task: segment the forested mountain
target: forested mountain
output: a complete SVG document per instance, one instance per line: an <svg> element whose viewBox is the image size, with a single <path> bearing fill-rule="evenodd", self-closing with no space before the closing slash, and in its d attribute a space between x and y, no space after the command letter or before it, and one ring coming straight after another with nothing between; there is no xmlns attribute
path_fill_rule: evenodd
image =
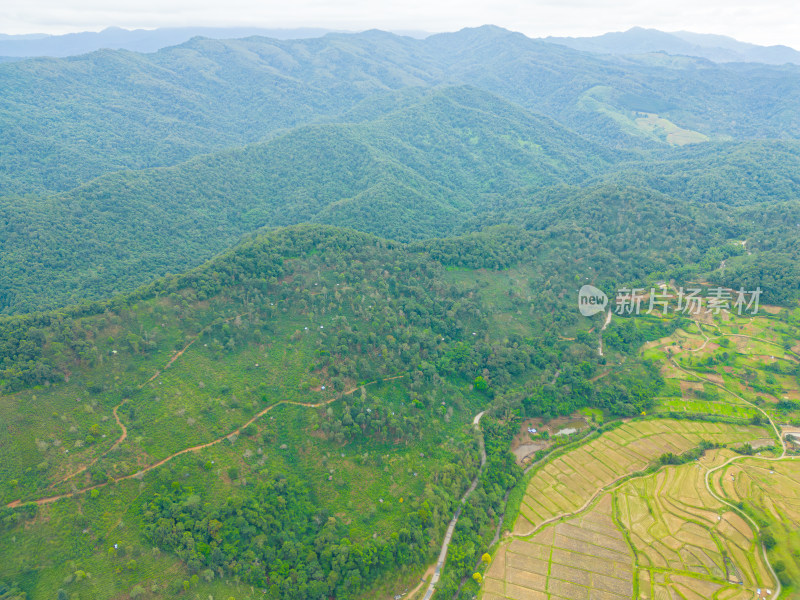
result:
<svg viewBox="0 0 800 600"><path fill-rule="evenodd" d="M320 37L331 31L326 29L312 28L273 29L254 27L172 27L152 29L139 29L131 30L118 27L109 27L97 32L89 31L56 35L38 34L16 35L0 35L0 56L9 57L64 57L82 54L102 49L125 50L137 52L154 52L163 48L183 43L195 37L204 37L214 39L238 39L257 35L277 39L292 39Z"/></svg>
<svg viewBox="0 0 800 600"><path fill-rule="evenodd" d="M658 365L636 351L644 343L696 326L684 317L582 318L574 305L579 288L591 283L612 296L619 287L698 282L763 289L763 301L787 305L800 299L800 67L747 64L716 65L704 59L663 55L600 57L488 26L418 39L376 31L299 40L198 38L151 54L106 50L67 59L39 59L0 64L0 467L0 599L199 597L340 600L392 597L435 559L450 518L464 506L469 541L458 542L454 560L468 571L504 520L506 501L523 473L507 449L523 421L576 414L600 436L602 420L647 414L665 387ZM475 489L474 504L460 501L467 489Z"/></svg>
<svg viewBox="0 0 800 600"><path fill-rule="evenodd" d="M547 119L535 116L488 94L473 89L457 88L415 96L411 104L370 121L302 127L266 143L194 159L177 167L114 173L61 195L46 198L10 197L0 201L3 234L0 238L0 281L4 282L1 304L4 309L21 310L100 297L144 283L155 275L184 270L231 246L244 234L262 227L313 221L349 226L401 240L446 235L462 230L463 221L492 199L528 188L583 181L613 161L613 155ZM39 237L40 243L29 245L30 235Z"/></svg>
<svg viewBox="0 0 800 600"><path fill-rule="evenodd" d="M408 40L388 34L287 41L260 39L219 41L199 38L180 46L146 55L123 51L102 50L85 56L62 59L35 59L0 65L0 88L4 90L2 108L0 187L5 193L65 189L109 171L174 164L199 153L254 142L276 130L344 111L377 90L432 83L424 55L419 57Z"/></svg>
<svg viewBox="0 0 800 600"><path fill-rule="evenodd" d="M537 40L494 27L483 27L419 40L376 31L359 34L329 34L322 38L284 41L258 37L226 41L198 39L151 54L104 50L69 59L32 59L0 65L0 194L62 191L109 171L171 165L198 154L257 141L281 129L343 113L375 92L412 86L473 85L560 121L580 133L612 147L659 145L636 121L636 112L655 113L684 129L715 138L790 138L800 136L800 66L719 65L696 59L666 61L600 57Z"/></svg>
<svg viewBox="0 0 800 600"><path fill-rule="evenodd" d="M624 416L647 409L661 378L636 360L614 375L592 381L599 360L591 337L577 344L558 337L573 330L576 317L558 309L557 291L582 268L573 264L565 273L549 258L537 259L536 245L524 231L508 229L462 238L450 256L446 244L407 246L353 231L319 226L300 226L264 234L187 274L160 280L132 294L75 309L0 320L0 414L9 427L0 429L0 501L43 499L42 504L0 510L0 536L14 544L0 544L0 581L6 591L18 581L34 599L61 588L83 595L113 596L140 588L153 594L230 593L234 580L266 590L270 598L354 598L392 572L412 573L430 560L459 497L478 470L477 443L468 429L474 414L494 398L498 413L523 410L549 417L590 405ZM491 492L499 497L518 473L511 461L493 466ZM55 534L75 540L67 549L41 542ZM498 252L510 263L505 271L490 270ZM12 434L23 426L31 436ZM473 267L449 268L462 261Z"/></svg>
<svg viewBox="0 0 800 600"><path fill-rule="evenodd" d="M616 171L606 176L604 180L657 190L665 194L696 202L713 202L731 205L745 205L796 200L800 195L800 144L795 141L770 141L695 144L682 148L646 154L628 163L620 164Z"/></svg>
<svg viewBox="0 0 800 600"><path fill-rule="evenodd" d="M795 200L799 188L797 178L798 145L792 141L701 145L645 155L609 151L546 119L473 88L449 88L433 92L417 91L383 96L376 104L362 103L347 115L347 122L301 127L266 142L190 160L175 167L113 173L71 191L50 197L12 196L1 200L0 312L20 312L98 298L132 288L166 272L180 272L226 249L246 234L264 226L282 226L309 221L346 226L400 240L440 237L483 229L489 224L517 223L529 213L534 224L549 215L561 216L567 204L588 196L594 198L582 208L591 228L598 229L597 211L609 206L620 191L635 187L643 203L655 198L677 215L688 215L725 232L732 217L706 204L737 205ZM643 230L627 233L642 241L659 229L657 223L635 218L635 204L619 219ZM740 235L756 235L759 227L740 227ZM691 246L709 244L709 237L700 234ZM669 251L669 239L651 247ZM612 261L624 265L627 257Z"/></svg>

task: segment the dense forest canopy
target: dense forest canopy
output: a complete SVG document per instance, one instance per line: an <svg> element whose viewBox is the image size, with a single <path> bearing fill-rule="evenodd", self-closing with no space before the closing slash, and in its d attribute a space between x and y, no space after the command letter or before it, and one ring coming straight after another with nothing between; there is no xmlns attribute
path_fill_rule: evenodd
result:
<svg viewBox="0 0 800 600"><path fill-rule="evenodd" d="M702 223L687 247L714 245L724 238L759 235L759 226L738 218L740 207L778 202L788 206L795 200L798 145L794 142L715 143L641 154L610 150L554 122L473 87L458 87L428 92L420 90L380 96L375 106L364 102L348 122L304 126L280 135L269 141L199 157L172 167L111 173L67 192L47 197L9 196L0 199L0 282L0 312L22 312L104 297L133 288L165 273L183 271L225 250L248 233L265 226L283 226L309 221L344 226L403 241L446 236L484 229L487 224L558 221L561 215L583 210L587 225L602 234L621 233L643 240L654 234L663 236L658 248L682 253L685 241L670 240L644 207L627 206L614 221L632 220L624 229L594 215L628 193L655 200L676 214L671 235L685 236L691 219ZM715 239L704 234L716 230Z"/></svg>

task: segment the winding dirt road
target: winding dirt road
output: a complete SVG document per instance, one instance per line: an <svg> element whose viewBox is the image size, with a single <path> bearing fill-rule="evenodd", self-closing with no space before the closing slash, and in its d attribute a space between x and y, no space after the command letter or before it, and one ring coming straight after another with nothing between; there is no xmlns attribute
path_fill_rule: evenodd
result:
<svg viewBox="0 0 800 600"><path fill-rule="evenodd" d="M318 403L307 403L282 400L275 403L262 410L246 422L227 434L211 441L186 448L172 454L133 473L74 491L28 501L16 500L7 504L6 508L13 508L26 504L46 505L65 498L69 498L127 480L139 477L185 454L199 451L214 446L234 435L238 435L243 430L272 410L282 405L292 405L313 408L323 407L353 393L364 386L376 384L379 380L375 380L356 387L328 400ZM109 449L86 465L52 484L48 489L66 481L90 468L99 460L121 445L127 437L127 429L118 416L118 411L129 399L125 399L112 410L117 423L122 430L122 434ZM202 332L172 357L164 368L158 371L144 383L138 387L143 387L154 380L165 370L175 362L199 337ZM380 381L390 381L402 378L406 374L401 374L396 376L385 378Z"/></svg>
<svg viewBox="0 0 800 600"><path fill-rule="evenodd" d="M481 464L478 472L471 484L460 500L460 505L450 522L446 531L437 561L426 573L425 577L432 572L431 579L425 594L422 600L430 600L435 591L435 587L440 578L442 569L446 561L447 554L452 537L459 518L466 501L476 488L479 482L481 474L485 466L487 458L483 436L480 426L480 421L486 411L482 411L475 416L473 420L473 426L478 433L481 459ZM424 584L424 579L407 595L411 598Z"/></svg>

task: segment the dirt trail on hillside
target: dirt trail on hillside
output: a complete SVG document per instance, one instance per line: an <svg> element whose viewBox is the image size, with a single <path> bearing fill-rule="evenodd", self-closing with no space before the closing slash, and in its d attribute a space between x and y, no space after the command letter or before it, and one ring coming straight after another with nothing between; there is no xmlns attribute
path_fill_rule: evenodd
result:
<svg viewBox="0 0 800 600"><path fill-rule="evenodd" d="M47 489L51 489L56 486L69 480L78 475L85 472L99 461L121 445L127 438L127 429L120 419L117 412L129 399L126 398L111 410L117 424L122 430L121 434L110 448L92 460L86 465L71 473L53 482ZM179 358L199 339L201 335L213 325L209 325L201 330L197 335L180 350L173 354L164 367L156 370L154 374L144 382L138 385L137 388L141 389L156 379L174 363ZM237 315L223 320L222 324L238 317Z"/></svg>
<svg viewBox="0 0 800 600"><path fill-rule="evenodd" d="M174 354L167 363L161 370L157 370L153 376L148 379L145 383L139 386L140 390L145 385L153 381L161 375L163 371L167 369L191 347L199 338L202 333L193 339L183 348Z"/></svg>
<svg viewBox="0 0 800 600"><path fill-rule="evenodd" d="M454 531L463 508L468 498L477 487L482 472L485 466L487 458L484 440L482 431L480 427L480 421L486 411L482 411L475 416L473 420L473 427L478 433L479 447L480 451L481 463L479 470L470 486L462 497L459 506L447 528L438 559L433 569L433 573L429 584L425 594L422 600L430 600L435 592L435 587L440 578L441 572L445 564L448 550Z"/></svg>
<svg viewBox="0 0 800 600"><path fill-rule="evenodd" d="M243 424L227 434L211 441L186 448L172 454L133 473L109 480L105 482L71 492L24 502L20 500L16 500L6 505L7 508L12 508L25 504L35 503L39 506L52 503L64 498L72 497L113 484L139 477L185 454L199 451L213 446L235 435L239 435L246 428L272 410L283 405L292 405L310 408L318 408L326 406L344 397L352 394L363 386L376 384L380 381L391 381L407 376L404 374L399 375L369 382L346 391L339 395L319 403L307 403L282 400L265 408ZM108 451L77 472L57 483L61 483L73 476L84 471L121 444L127 438L127 430L117 416L116 411L124 402L113 409L117 421L123 429L123 434Z"/></svg>
<svg viewBox="0 0 800 600"><path fill-rule="evenodd" d="M121 434L110 448L92 460L88 464L81 467L77 470L53 482L47 489L51 489L56 486L67 481L72 478L86 471L93 466L99 461L121 445L127 438L127 429L120 419L117 411L127 402L127 398L113 408L112 412L117 424L122 430Z"/></svg>

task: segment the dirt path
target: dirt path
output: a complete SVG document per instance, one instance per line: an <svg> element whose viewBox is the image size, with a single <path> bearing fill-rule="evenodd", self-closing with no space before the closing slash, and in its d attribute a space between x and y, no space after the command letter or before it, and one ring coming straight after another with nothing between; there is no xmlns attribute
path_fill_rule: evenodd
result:
<svg viewBox="0 0 800 600"><path fill-rule="evenodd" d="M612 319L613 312L609 307L609 310L603 325L599 332L599 344L598 348L599 356L604 357L603 348L603 343L602 334L609 325Z"/></svg>
<svg viewBox="0 0 800 600"><path fill-rule="evenodd" d="M120 419L117 411L128 401L125 399L112 409L112 413L116 421L117 425L121 428L122 432L120 436L110 448L92 460L86 465L81 467L77 470L53 482L47 489L51 489L56 486L67 481L72 478L86 471L99 461L121 445L127 437L127 429Z"/></svg>
<svg viewBox="0 0 800 600"><path fill-rule="evenodd" d="M696 320L693 320L704 340L703 344L697 348L693 349L688 349L689 352L697 352L705 349L710 340L710 339L704 331L700 322Z"/></svg>
<svg viewBox="0 0 800 600"><path fill-rule="evenodd" d="M199 451L216 445L234 435L238 435L243 430L272 410L282 405L292 405L313 408L326 406L358 390L363 386L357 386L337 396L319 403L307 403L281 400L262 410L246 422L227 434L211 441L186 448L172 454L133 473L109 480L105 482L71 492L24 502L17 500L6 505L7 508L13 508L25 504L33 503L40 506L52 503L64 498L73 497L97 489L141 476L185 454ZM103 456L118 446L127 436L127 430L118 419L119 424L123 427L123 434ZM385 381L396 380L406 375L402 374L380 380ZM84 471L97 461L101 456L90 464L71 476ZM371 385L379 382L377 380L362 385Z"/></svg>
<svg viewBox="0 0 800 600"><path fill-rule="evenodd" d="M154 375L151 377L144 383L139 386L140 390L145 385L155 380L179 358L194 344L202 333L202 331L198 336L193 339L184 347L173 355L162 369L156 371Z"/></svg>
<svg viewBox="0 0 800 600"><path fill-rule="evenodd" d="M672 357L670 360L677 369L687 374L697 378L705 382L720 388L761 413L765 417L772 427L782 447L782 452L781 457L786 456L786 444L781 433L770 416L760 407L750 402L741 396L730 390L722 384L707 378L693 371L691 371L679 365Z"/></svg>
<svg viewBox="0 0 800 600"><path fill-rule="evenodd" d="M463 508L468 498L477 487L479 480L487 459L484 441L482 432L480 428L480 421L486 411L482 411L475 416L473 420L473 427L477 430L480 448L481 462L480 468L472 483L461 499L460 505L449 524L446 531L438 559L435 565L431 579L425 594L422 600L430 600L435 591L435 586L439 581L442 569L446 561L447 554L454 531Z"/></svg>
<svg viewBox="0 0 800 600"><path fill-rule="evenodd" d="M436 567L436 563L434 563L428 567L428 568L421 578L419 583L405 595L410 599L413 600L414 596L418 593L425 584L427 580L434 572Z"/></svg>
<svg viewBox="0 0 800 600"><path fill-rule="evenodd" d="M741 337L749 339L771 345L776 346L782 350L787 356L790 355L792 359L796 361L800 361L800 355L789 349L784 348L780 343L744 334L726 334L726 336L733 337Z"/></svg>
<svg viewBox="0 0 800 600"><path fill-rule="evenodd" d="M121 445L127 438L127 429L120 419L117 411L130 399L126 398L111 410L118 426L121 428L122 432L120 436L109 449L93 459L89 463L75 471L53 482L47 489L51 489L56 486L67 481L80 474L85 472L99 461ZM144 382L138 385L137 388L141 389L156 379L165 371L193 345L200 337L204 332L219 323L216 323L205 327L189 342L180 350L173 354L164 367L155 371L153 375ZM237 316L232 316L220 322L224 323L237 318Z"/></svg>
<svg viewBox="0 0 800 600"><path fill-rule="evenodd" d="M731 458L723 464L706 471L704 483L708 493L720 503L727 506L746 520L751 525L757 540L760 532L760 527L752 517L735 505L716 493L710 484L710 478L712 474L722 469L739 460L748 458L773 462L789 460L797 458L785 456L786 449L784 443L784 453L779 457L771 458L763 457L735 456ZM760 545L764 561L768 568L777 586L772 595L770 600L775 600L780 597L782 589L782 585L776 573L769 560L766 547L762 542Z"/></svg>

